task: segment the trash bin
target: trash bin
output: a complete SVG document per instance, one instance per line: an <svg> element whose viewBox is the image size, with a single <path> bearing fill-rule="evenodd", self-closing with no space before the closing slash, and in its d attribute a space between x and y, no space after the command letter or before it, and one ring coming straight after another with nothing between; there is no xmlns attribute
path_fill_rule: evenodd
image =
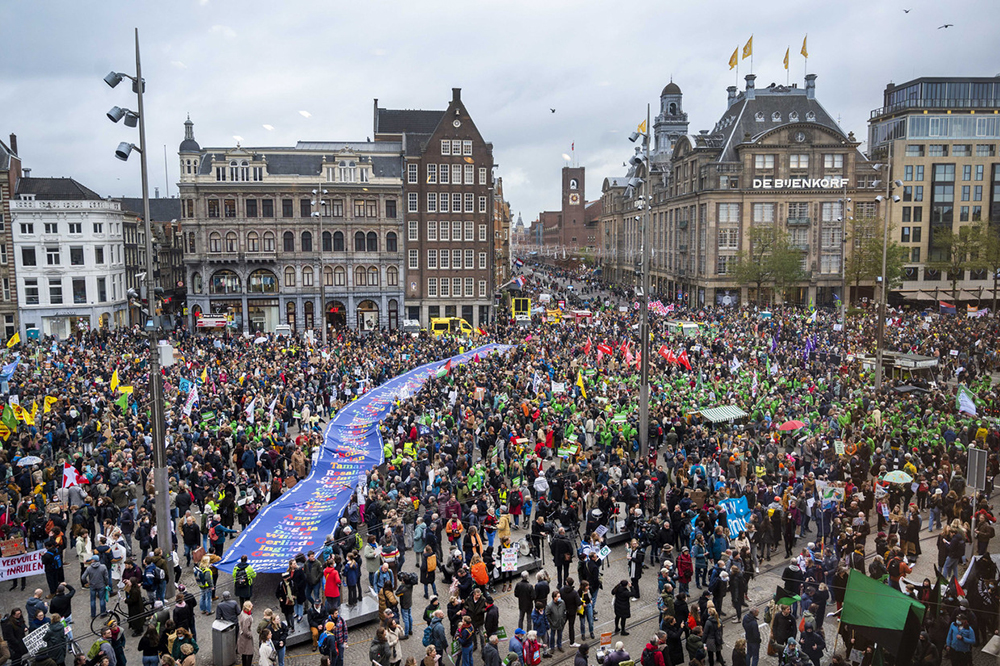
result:
<svg viewBox="0 0 1000 666"><path fill-rule="evenodd" d="M213 666L230 666L237 662L236 645L237 631L237 627L236 623L220 620L215 620L212 625L213 651Z"/></svg>

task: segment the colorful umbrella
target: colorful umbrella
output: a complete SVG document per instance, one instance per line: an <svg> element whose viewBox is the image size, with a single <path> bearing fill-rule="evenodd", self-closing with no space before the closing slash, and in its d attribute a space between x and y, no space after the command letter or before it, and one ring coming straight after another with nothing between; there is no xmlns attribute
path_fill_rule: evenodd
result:
<svg viewBox="0 0 1000 666"><path fill-rule="evenodd" d="M779 426L779 430L784 431L790 431L799 429L805 427L805 425L802 421L796 420L791 420L784 423Z"/></svg>
<svg viewBox="0 0 1000 666"><path fill-rule="evenodd" d="M903 484L912 483L914 477L900 470L895 470L888 473L883 477L883 481L890 483Z"/></svg>

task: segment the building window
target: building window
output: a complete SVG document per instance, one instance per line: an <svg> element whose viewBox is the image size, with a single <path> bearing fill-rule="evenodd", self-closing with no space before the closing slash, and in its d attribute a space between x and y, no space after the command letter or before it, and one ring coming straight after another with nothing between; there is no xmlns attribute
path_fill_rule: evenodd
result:
<svg viewBox="0 0 1000 666"><path fill-rule="evenodd" d="M50 304L63 304L63 297L62 284L60 279L49 279L49 300Z"/></svg>
<svg viewBox="0 0 1000 666"><path fill-rule="evenodd" d="M21 265L26 267L31 266L37 266L35 248L31 247L22 247Z"/></svg>
<svg viewBox="0 0 1000 666"><path fill-rule="evenodd" d="M24 283L25 285L25 301L27 305L39 305L39 295L38 280L34 278L31 279L25 279Z"/></svg>
<svg viewBox="0 0 1000 666"><path fill-rule="evenodd" d="M924 145L920 144L910 144L906 146L905 153L906 157L924 157Z"/></svg>
<svg viewBox="0 0 1000 666"><path fill-rule="evenodd" d="M407 232L408 241L419 241L418 230L418 220L409 220L408 223L408 234Z"/></svg>
<svg viewBox="0 0 1000 666"><path fill-rule="evenodd" d="M334 269L334 286L342 287L346 286L346 272L345 268L339 266Z"/></svg>
<svg viewBox="0 0 1000 666"><path fill-rule="evenodd" d="M823 254L821 257L821 274L838 274L841 272L840 265L840 254Z"/></svg>
<svg viewBox="0 0 1000 666"><path fill-rule="evenodd" d="M376 267L370 267L368 270L368 286L378 286L380 283L380 278L378 270Z"/></svg>
<svg viewBox="0 0 1000 666"><path fill-rule="evenodd" d="M472 156L473 152L473 142L470 140L463 140L462 145L462 152L463 156Z"/></svg>
<svg viewBox="0 0 1000 666"><path fill-rule="evenodd" d="M4 301L10 301L12 296L11 291L11 283L10 278L2 278L3 298Z"/></svg>
<svg viewBox="0 0 1000 666"><path fill-rule="evenodd" d="M445 164L441 164L439 167L439 178L441 184L450 184L450 169L449 165Z"/></svg>
<svg viewBox="0 0 1000 666"><path fill-rule="evenodd" d="M236 218L236 204L235 199L226 198L223 203L224 211L224 216L227 218Z"/></svg>
<svg viewBox="0 0 1000 666"><path fill-rule="evenodd" d="M451 155L451 144L450 140L444 139L446 140L441 140L441 155L446 156Z"/></svg>
<svg viewBox="0 0 1000 666"><path fill-rule="evenodd" d="M333 235L333 252L345 252L345 238L343 232L339 231L335 231Z"/></svg>
<svg viewBox="0 0 1000 666"><path fill-rule="evenodd" d="M456 298L462 297L462 278L452 278L452 296Z"/></svg>
<svg viewBox="0 0 1000 666"><path fill-rule="evenodd" d="M449 250L442 249L440 253L440 269L450 269L450 254Z"/></svg>
<svg viewBox="0 0 1000 666"><path fill-rule="evenodd" d="M948 150L947 145L943 144L930 144L928 150L928 155L931 157L942 157L948 155Z"/></svg>
<svg viewBox="0 0 1000 666"><path fill-rule="evenodd" d="M284 199L281 201L282 207L282 217L287 218L292 218L294 215L294 205L293 200L289 199Z"/></svg>
<svg viewBox="0 0 1000 666"><path fill-rule="evenodd" d="M261 202L261 209L262 217L267 218L274 218L274 199L263 199Z"/></svg>
<svg viewBox="0 0 1000 666"><path fill-rule="evenodd" d="M451 167L451 178L452 184L458 185L462 184L462 164L452 164Z"/></svg>
<svg viewBox="0 0 1000 666"><path fill-rule="evenodd" d="M419 255L418 250L414 249L410 249L408 252L408 270L417 270L419 267Z"/></svg>
<svg viewBox="0 0 1000 666"><path fill-rule="evenodd" d="M752 221L756 224L772 224L774 221L774 212L775 204L771 203L753 203L752 214L753 216Z"/></svg>
<svg viewBox="0 0 1000 666"><path fill-rule="evenodd" d="M218 199L208 199L206 203L207 203L207 214L209 218L220 218L220 203Z"/></svg>
<svg viewBox="0 0 1000 666"><path fill-rule="evenodd" d="M478 200L479 201L478 212L483 213L487 212L487 196L480 196Z"/></svg>
<svg viewBox="0 0 1000 666"><path fill-rule="evenodd" d="M843 169L844 154L824 154L824 169Z"/></svg>
<svg viewBox="0 0 1000 666"><path fill-rule="evenodd" d="M86 278L72 278L73 300L74 304L87 304L87 297Z"/></svg>
<svg viewBox="0 0 1000 666"><path fill-rule="evenodd" d="M376 233L372 231L367 233L366 238L366 251L371 252L378 252L378 237Z"/></svg>
<svg viewBox="0 0 1000 666"><path fill-rule="evenodd" d="M437 221L427 221L427 241L437 241Z"/></svg>
<svg viewBox="0 0 1000 666"><path fill-rule="evenodd" d="M258 203L256 199L247 199L245 201L246 217L250 218L254 218L258 217Z"/></svg>
<svg viewBox="0 0 1000 666"><path fill-rule="evenodd" d="M324 286L329 287L333 287L333 268L329 266L325 266L323 269L323 274Z"/></svg>
<svg viewBox="0 0 1000 666"><path fill-rule="evenodd" d="M464 213L471 213L475 212L475 195L472 193L466 193L464 197L465 206L464 207Z"/></svg>
<svg viewBox="0 0 1000 666"><path fill-rule="evenodd" d="M386 252L394 253L398 251L398 247L397 234L394 232L388 232L386 236Z"/></svg>
<svg viewBox="0 0 1000 666"><path fill-rule="evenodd" d="M82 223L71 223L73 222L69 223L68 222L69 234L74 235L78 235L82 234Z"/></svg>
<svg viewBox="0 0 1000 666"><path fill-rule="evenodd" d="M437 192L428 192L426 196L427 200L427 212L437 212Z"/></svg>
<svg viewBox="0 0 1000 666"><path fill-rule="evenodd" d="M479 176L478 185L487 185L487 170L485 167L481 167L478 170Z"/></svg>
<svg viewBox="0 0 1000 666"><path fill-rule="evenodd" d="M99 223L95 222L94 224L93 222L93 232L96 234L103 234L103 223ZM32 233L34 232L30 232L28 233Z"/></svg>
<svg viewBox="0 0 1000 666"><path fill-rule="evenodd" d="M739 245L739 229L735 227L731 228L720 228L718 231L718 249L721 250L738 249Z"/></svg>
<svg viewBox="0 0 1000 666"><path fill-rule="evenodd" d="M717 262L716 273L719 275L726 275L730 273L731 268L736 262L736 257L732 255L717 255Z"/></svg>
<svg viewBox="0 0 1000 666"><path fill-rule="evenodd" d="M437 286L438 282L437 278L428 278L427 287L427 293L428 297L437 297Z"/></svg>
<svg viewBox="0 0 1000 666"><path fill-rule="evenodd" d="M250 231L247 235L247 251L250 252L255 253L260 251L260 241L258 233L254 231Z"/></svg>
<svg viewBox="0 0 1000 666"><path fill-rule="evenodd" d="M302 270L302 285L305 287L310 287L314 286L314 272L313 268L309 266L305 266Z"/></svg>
<svg viewBox="0 0 1000 666"><path fill-rule="evenodd" d="M983 181L984 175L984 165L975 165L975 181Z"/></svg>
<svg viewBox="0 0 1000 666"><path fill-rule="evenodd" d="M440 295L443 299L450 296L450 280L447 278L441 278L440 283Z"/></svg>
<svg viewBox="0 0 1000 666"><path fill-rule="evenodd" d="M294 244L294 235L292 231L287 231L283 233L283 252L294 252L295 249Z"/></svg>
<svg viewBox="0 0 1000 666"><path fill-rule="evenodd" d="M452 140L452 148L451 146L452 155L457 156L461 155L462 145L462 140Z"/></svg>
<svg viewBox="0 0 1000 666"><path fill-rule="evenodd" d="M755 157L755 169L773 169L775 156L772 154L757 154Z"/></svg>
<svg viewBox="0 0 1000 666"><path fill-rule="evenodd" d="M389 199L385 201L385 217L389 219L395 219L397 216L396 199Z"/></svg>
<svg viewBox="0 0 1000 666"><path fill-rule="evenodd" d="M471 221L467 221L464 223L465 233L465 241L470 242L474 241L474 223Z"/></svg>
<svg viewBox="0 0 1000 666"><path fill-rule="evenodd" d="M452 249L452 268L455 270L460 270L462 267L462 250L458 249Z"/></svg>
<svg viewBox="0 0 1000 666"><path fill-rule="evenodd" d="M20 233L23 235L29 235L34 233L33 227L33 223L20 223Z"/></svg>
<svg viewBox="0 0 1000 666"><path fill-rule="evenodd" d="M47 265L60 265L60 247L46 247L46 261Z"/></svg>
<svg viewBox="0 0 1000 666"><path fill-rule="evenodd" d="M418 176L418 163L412 162L407 164L407 182L410 184L416 184Z"/></svg>
<svg viewBox="0 0 1000 666"><path fill-rule="evenodd" d="M265 252L275 252L275 236L273 232L269 231L265 231L263 235L263 239L262 250Z"/></svg>
<svg viewBox="0 0 1000 666"><path fill-rule="evenodd" d="M952 156L959 157L968 157L972 155L972 144L954 144L952 147Z"/></svg>
<svg viewBox="0 0 1000 666"><path fill-rule="evenodd" d="M80 266L84 265L84 251L83 247L76 247L70 246L70 264L74 266Z"/></svg>
<svg viewBox="0 0 1000 666"><path fill-rule="evenodd" d="M487 294L487 280L479 280L479 298L486 298ZM481 321L485 321L482 316L481 317Z"/></svg>
<svg viewBox="0 0 1000 666"><path fill-rule="evenodd" d="M921 258L921 247L914 247L910 249L911 257L911 262L920 262Z"/></svg>
<svg viewBox="0 0 1000 666"><path fill-rule="evenodd" d="M474 250L468 249L465 252L465 268L470 270L475 268L474 259L475 261L475 254Z"/></svg>
<svg viewBox="0 0 1000 666"><path fill-rule="evenodd" d="M807 169L809 165L809 154L794 154L789 156L789 165L790 169Z"/></svg>
<svg viewBox="0 0 1000 666"><path fill-rule="evenodd" d="M354 200L354 218L365 218L365 209L363 200Z"/></svg>
<svg viewBox="0 0 1000 666"><path fill-rule="evenodd" d="M301 237L301 248L303 252L312 252L312 234L308 231L303 231Z"/></svg>
<svg viewBox="0 0 1000 666"><path fill-rule="evenodd" d="M289 266L284 269L284 285L287 287L294 287L296 284L296 279L295 268Z"/></svg>
<svg viewBox="0 0 1000 666"><path fill-rule="evenodd" d="M440 228L439 239L442 241L448 241L450 237L449 231L450 227L449 222L445 221L440 221Z"/></svg>
<svg viewBox="0 0 1000 666"><path fill-rule="evenodd" d="M910 227L901 227L901 242L906 243L910 243Z"/></svg>
<svg viewBox="0 0 1000 666"><path fill-rule="evenodd" d="M465 278L465 283L464 288L466 297L474 297L474 278L470 277Z"/></svg>
<svg viewBox="0 0 1000 666"><path fill-rule="evenodd" d="M479 270L485 270L487 267L487 253L483 252L479 252Z"/></svg>
<svg viewBox="0 0 1000 666"><path fill-rule="evenodd" d="M387 285L392 287L396 287L399 283L398 276L398 269L394 266L389 266L386 271L387 281Z"/></svg>
<svg viewBox="0 0 1000 666"><path fill-rule="evenodd" d="M427 174L426 181L429 184L437 184L437 164L426 164L426 170Z"/></svg>
<svg viewBox="0 0 1000 666"><path fill-rule="evenodd" d="M321 239L321 247L323 252L333 252L332 238L332 234L328 231L323 231Z"/></svg>
<svg viewBox="0 0 1000 666"><path fill-rule="evenodd" d="M366 276L367 274L365 268L361 266L355 267L354 276L354 283L356 287L361 286L366 286Z"/></svg>
<svg viewBox="0 0 1000 666"><path fill-rule="evenodd" d="M435 249L430 249L427 253L427 269L437 269L437 261L438 251Z"/></svg>
<svg viewBox="0 0 1000 666"><path fill-rule="evenodd" d="M418 199L418 193L414 192L410 192L407 196L408 206L408 212L413 213L419 212L418 209L419 204Z"/></svg>
<svg viewBox="0 0 1000 666"><path fill-rule="evenodd" d="M475 184L474 178L475 174L475 166L472 164L464 164L464 181L466 185L471 185Z"/></svg>
<svg viewBox="0 0 1000 666"><path fill-rule="evenodd" d="M361 231L356 231L354 237L354 252L365 252L365 234Z"/></svg>
<svg viewBox="0 0 1000 666"><path fill-rule="evenodd" d="M209 253L222 253L222 239L221 235L217 232L211 232L209 239Z"/></svg>
<svg viewBox="0 0 1000 666"><path fill-rule="evenodd" d="M58 234L58 223L44 223L44 234Z"/></svg>

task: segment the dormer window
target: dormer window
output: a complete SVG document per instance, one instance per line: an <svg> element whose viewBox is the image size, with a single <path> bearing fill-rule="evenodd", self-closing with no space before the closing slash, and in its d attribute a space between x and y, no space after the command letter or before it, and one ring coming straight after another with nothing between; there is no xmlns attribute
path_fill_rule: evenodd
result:
<svg viewBox="0 0 1000 666"><path fill-rule="evenodd" d="M789 121L792 122L796 122L799 120L799 116L797 112L792 110L789 114Z"/></svg>
<svg viewBox="0 0 1000 666"><path fill-rule="evenodd" d="M245 160L240 161L236 160L230 160L229 165L229 179L234 182L246 182L250 180L249 162Z"/></svg>
<svg viewBox="0 0 1000 666"><path fill-rule="evenodd" d="M780 112L775 111L772 115L771 119L773 123L774 122L781 122L781 116Z"/></svg>
<svg viewBox="0 0 1000 666"><path fill-rule="evenodd" d="M815 121L816 117L815 112L811 111L808 111L806 115L806 120L809 121Z"/></svg>
<svg viewBox="0 0 1000 666"><path fill-rule="evenodd" d="M763 113L764 112L757 112L755 115L755 121L758 122L763 122L765 121L765 117Z"/></svg>
<svg viewBox="0 0 1000 666"><path fill-rule="evenodd" d="M356 164L353 160L349 161L343 160L338 164L338 180L341 182L355 182L357 173L357 168Z"/></svg>

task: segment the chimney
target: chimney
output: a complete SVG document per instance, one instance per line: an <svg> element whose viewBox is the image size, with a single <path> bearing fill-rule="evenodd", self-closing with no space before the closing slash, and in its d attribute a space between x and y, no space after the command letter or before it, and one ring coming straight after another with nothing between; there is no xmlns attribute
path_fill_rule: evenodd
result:
<svg viewBox="0 0 1000 666"><path fill-rule="evenodd" d="M9 136L9 147L11 151L14 155L18 155L17 139L16 134L12 133Z"/></svg>
<svg viewBox="0 0 1000 666"><path fill-rule="evenodd" d="M756 75L750 74L745 76L746 84L746 97L749 101L749 99L755 99L755 81Z"/></svg>
<svg viewBox="0 0 1000 666"><path fill-rule="evenodd" d="M22 170L24 179L25 178L29 178L31 173L31 168L23 168Z"/></svg>
<svg viewBox="0 0 1000 666"><path fill-rule="evenodd" d="M461 88L452 88L453 96L452 103L461 103Z"/></svg>
<svg viewBox="0 0 1000 666"><path fill-rule="evenodd" d="M373 131L376 136L379 132L378 123L378 99L374 97L373 106Z"/></svg>
<svg viewBox="0 0 1000 666"><path fill-rule="evenodd" d="M736 102L737 94L737 86L729 86L727 89L728 98L727 99L727 108L729 108Z"/></svg>
<svg viewBox="0 0 1000 666"><path fill-rule="evenodd" d="M815 99L815 81L818 75L812 74L807 74L805 77L805 81L806 95L807 99Z"/></svg>

